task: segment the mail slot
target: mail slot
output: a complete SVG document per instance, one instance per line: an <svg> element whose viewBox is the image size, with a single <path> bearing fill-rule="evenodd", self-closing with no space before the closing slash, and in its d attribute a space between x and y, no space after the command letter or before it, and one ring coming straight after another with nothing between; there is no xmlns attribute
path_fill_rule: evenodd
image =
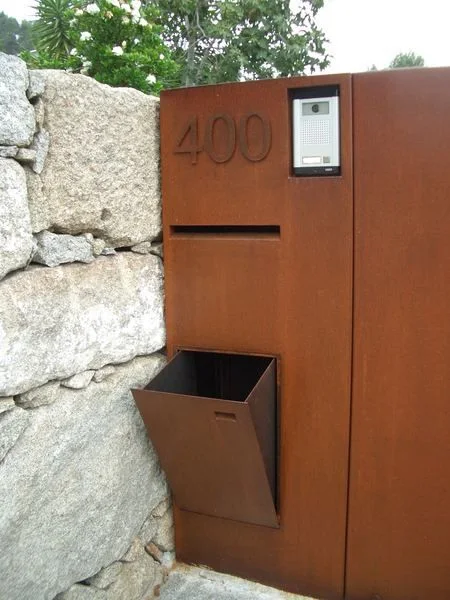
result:
<svg viewBox="0 0 450 600"><path fill-rule="evenodd" d="M277 411L276 359L272 357L186 350L180 350L160 373L142 390L134 390L133 395L166 474L178 507L187 511L272 527L278 527L275 499L276 495Z"/></svg>

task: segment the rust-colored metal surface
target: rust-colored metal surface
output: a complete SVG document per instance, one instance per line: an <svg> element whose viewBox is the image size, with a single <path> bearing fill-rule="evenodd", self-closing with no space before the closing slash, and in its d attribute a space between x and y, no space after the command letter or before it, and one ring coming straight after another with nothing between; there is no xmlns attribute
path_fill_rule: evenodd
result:
<svg viewBox="0 0 450 600"><path fill-rule="evenodd" d="M194 512L272 527L279 526L275 506L276 416L276 364L274 358L181 351L145 389L133 391L136 402L170 483L175 501L180 508Z"/></svg>
<svg viewBox="0 0 450 600"><path fill-rule="evenodd" d="M386 600L448 600L450 596L450 185L448 162L450 142L450 69L425 69L362 74L354 77L355 185L355 332L347 586L348 600L366 600L374 596Z"/></svg>
<svg viewBox="0 0 450 600"><path fill-rule="evenodd" d="M200 514L177 507L175 512L176 548L178 558L320 598L335 599L343 597L347 499L351 368L353 179L352 168L351 83L350 76L329 76L268 81L177 90L161 94L161 127L166 289L166 314L169 353L172 357L177 348L277 356L279 367L279 455L277 479L279 529ZM339 177L292 177L290 91L301 86L340 85L342 171Z"/></svg>

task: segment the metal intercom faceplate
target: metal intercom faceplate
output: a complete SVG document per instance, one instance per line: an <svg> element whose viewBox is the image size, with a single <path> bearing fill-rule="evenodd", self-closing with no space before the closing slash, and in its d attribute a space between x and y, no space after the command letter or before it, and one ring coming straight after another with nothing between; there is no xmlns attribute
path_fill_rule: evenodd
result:
<svg viewBox="0 0 450 600"><path fill-rule="evenodd" d="M293 171L295 175L336 175L340 173L339 106L338 87L333 90L328 89L312 88L309 97L307 88L293 95L292 120L293 146ZM301 97L297 96L301 92Z"/></svg>

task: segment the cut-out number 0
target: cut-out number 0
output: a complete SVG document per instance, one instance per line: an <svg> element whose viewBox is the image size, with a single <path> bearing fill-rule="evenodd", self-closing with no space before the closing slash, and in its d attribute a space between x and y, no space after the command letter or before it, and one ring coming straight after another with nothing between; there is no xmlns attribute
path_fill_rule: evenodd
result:
<svg viewBox="0 0 450 600"><path fill-rule="evenodd" d="M250 112L240 118L238 126L230 115L223 113L212 115L207 119L204 136L203 147L199 141L198 116L192 117L183 128L177 140L174 153L179 154L191 154L191 164L197 163L199 153L204 150L215 163L227 163L234 155L237 139L240 152L244 158L251 162L258 162L266 158L271 148L272 138L270 121L260 113ZM252 119L257 122L260 133L259 146L257 150L250 151L248 131L249 124ZM224 124L225 138L225 148L222 152L218 152L214 143L214 133L216 125L220 121Z"/></svg>

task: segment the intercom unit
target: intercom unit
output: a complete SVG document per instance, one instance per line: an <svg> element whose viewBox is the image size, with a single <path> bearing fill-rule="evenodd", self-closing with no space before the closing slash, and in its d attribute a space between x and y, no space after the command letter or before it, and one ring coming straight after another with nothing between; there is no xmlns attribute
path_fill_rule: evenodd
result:
<svg viewBox="0 0 450 600"><path fill-rule="evenodd" d="M293 170L295 175L338 175L340 171L339 87L315 87L296 90L293 95L292 118L293 144Z"/></svg>

